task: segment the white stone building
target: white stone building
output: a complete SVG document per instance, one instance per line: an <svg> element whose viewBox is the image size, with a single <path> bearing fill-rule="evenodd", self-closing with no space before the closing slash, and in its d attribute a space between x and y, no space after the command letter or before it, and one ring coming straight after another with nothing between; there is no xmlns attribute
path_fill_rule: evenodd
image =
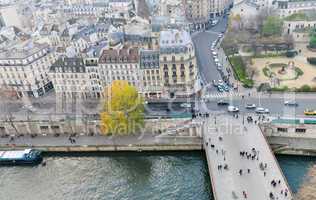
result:
<svg viewBox="0 0 316 200"><path fill-rule="evenodd" d="M64 57L58 59L50 68L49 75L52 80L57 97L64 99L80 99L101 98L103 90L99 77L99 75L97 59L85 59L77 57L78 58L68 58Z"/></svg>
<svg viewBox="0 0 316 200"><path fill-rule="evenodd" d="M123 80L127 81L134 86L140 91L140 80L139 53L139 49L135 47L128 47L126 46L121 49L114 49L104 50L101 55L99 59L99 63L100 77L102 82L104 86L110 85L113 81L118 80Z"/></svg>
<svg viewBox="0 0 316 200"><path fill-rule="evenodd" d="M197 80L197 65L196 61L194 45L188 32L175 29L168 30L160 32L160 40L159 44L160 48L160 69L162 76L162 80L164 87L166 95L172 98L175 96L181 97L185 97L193 95L195 93L194 88L195 83Z"/></svg>
<svg viewBox="0 0 316 200"><path fill-rule="evenodd" d="M284 17L303 11L309 10L315 12L316 12L316 1L314 0L278 0L275 2L275 6L278 10L280 17Z"/></svg>
<svg viewBox="0 0 316 200"><path fill-rule="evenodd" d="M50 65L55 62L56 58L54 53L47 44L40 44L29 42L24 42L24 43L11 47L7 47L6 51L0 52L0 81L1 87L8 88L13 90L17 92L18 97L27 96L34 97L38 97L43 95L54 87L48 75L49 67Z"/></svg>

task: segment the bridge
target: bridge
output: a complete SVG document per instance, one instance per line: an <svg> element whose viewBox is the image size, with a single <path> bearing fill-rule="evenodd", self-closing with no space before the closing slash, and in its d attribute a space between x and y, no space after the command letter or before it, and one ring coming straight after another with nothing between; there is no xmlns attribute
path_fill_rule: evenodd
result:
<svg viewBox="0 0 316 200"><path fill-rule="evenodd" d="M204 148L206 152L207 159L213 192L215 200L245 199L254 200L292 200L293 196L288 184L284 176L272 151L259 127L253 122L249 122L242 117L236 118L232 116L224 115L226 116L213 116L205 120L203 135Z"/></svg>

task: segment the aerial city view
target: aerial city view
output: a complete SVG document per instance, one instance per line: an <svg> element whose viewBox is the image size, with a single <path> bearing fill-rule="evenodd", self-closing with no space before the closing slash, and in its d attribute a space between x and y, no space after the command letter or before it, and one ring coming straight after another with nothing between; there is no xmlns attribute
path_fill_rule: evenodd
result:
<svg viewBox="0 0 316 200"><path fill-rule="evenodd" d="M316 0L0 0L0 200L316 200Z"/></svg>

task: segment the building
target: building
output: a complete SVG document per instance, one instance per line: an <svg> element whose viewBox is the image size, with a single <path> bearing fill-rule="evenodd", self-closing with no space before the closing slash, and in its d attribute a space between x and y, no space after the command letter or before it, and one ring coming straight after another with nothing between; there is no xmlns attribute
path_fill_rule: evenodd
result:
<svg viewBox="0 0 316 200"><path fill-rule="evenodd" d="M277 0L275 3L275 7L278 9L280 17L284 17L303 11L311 10L311 11L315 12L316 8L316 1L314 0Z"/></svg>
<svg viewBox="0 0 316 200"><path fill-rule="evenodd" d="M209 9L210 17L212 18L223 15L226 12L231 8L233 4L233 0L208 0L209 2Z"/></svg>
<svg viewBox="0 0 316 200"><path fill-rule="evenodd" d="M140 52L140 76L141 88L140 92L144 97L149 98L158 98L162 97L163 93L163 86L161 77L160 64L159 60L160 56L160 52L157 50L143 50L143 48Z"/></svg>
<svg viewBox="0 0 316 200"><path fill-rule="evenodd" d="M190 22L196 25L203 25L208 23L210 18L210 15L209 10L210 12L209 0L185 0L185 4L184 2L185 8L186 16L189 22Z"/></svg>
<svg viewBox="0 0 316 200"><path fill-rule="evenodd" d="M43 95L47 92L51 90L53 87L52 83L48 75L49 67L55 62L56 58L54 53L47 44L40 44L27 41L20 44L12 47L7 47L6 51L0 53L0 83L2 87L13 90L17 92L18 97L28 96L33 97L38 97Z"/></svg>
<svg viewBox="0 0 316 200"><path fill-rule="evenodd" d="M184 0L184 2L186 17L187 18L189 22L193 24L195 29L199 29L203 28L208 25L211 19L222 15L232 6L233 2L232 0Z"/></svg>
<svg viewBox="0 0 316 200"><path fill-rule="evenodd" d="M55 89L56 95L58 99L81 99L98 98L102 98L103 94L103 88L100 80L97 59L84 59L79 57L73 58L69 58L63 57L58 59L55 63L50 66L49 75L53 83Z"/></svg>
<svg viewBox="0 0 316 200"><path fill-rule="evenodd" d="M292 35L294 40L297 42L308 42L310 38L310 33L311 29L315 29L316 27L316 13L314 12L304 11L306 12L301 12L293 14L285 18L284 17L283 30L283 34L286 35Z"/></svg>
<svg viewBox="0 0 316 200"><path fill-rule="evenodd" d="M101 55L98 62L99 64L100 76L103 86L107 86L111 84L114 80L123 80L127 81L134 86L140 91L141 88L139 70L139 49L135 47L124 46L123 48L119 49L114 49L104 50Z"/></svg>
<svg viewBox="0 0 316 200"><path fill-rule="evenodd" d="M5 27L13 26L17 27L21 29L23 28L22 21L21 22L21 17L18 13L16 6L11 5L9 6L5 6L0 8L0 14L1 14L0 18L0 22L2 26L7 26Z"/></svg>
<svg viewBox="0 0 316 200"><path fill-rule="evenodd" d="M160 69L162 76L162 80L165 91L168 97L172 98L176 96L190 96L194 94L194 86L197 79L197 67L194 46L189 33L185 31L181 31L176 29L172 29L170 30L162 31L160 35L160 40L159 44L160 48Z"/></svg>
<svg viewBox="0 0 316 200"><path fill-rule="evenodd" d="M134 9L134 4L133 0L109 0L108 5L110 9L110 10L115 11L123 12L127 12Z"/></svg>

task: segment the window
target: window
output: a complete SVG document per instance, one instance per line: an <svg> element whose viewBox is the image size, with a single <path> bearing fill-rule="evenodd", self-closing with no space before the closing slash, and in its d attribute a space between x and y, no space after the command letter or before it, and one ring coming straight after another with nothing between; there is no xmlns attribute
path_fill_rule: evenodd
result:
<svg viewBox="0 0 316 200"><path fill-rule="evenodd" d="M286 128L279 128L281 127L277 128L277 131L280 132L288 132L288 129Z"/></svg>
<svg viewBox="0 0 316 200"><path fill-rule="evenodd" d="M296 128L295 131L297 133L306 133L306 129L304 128Z"/></svg>

